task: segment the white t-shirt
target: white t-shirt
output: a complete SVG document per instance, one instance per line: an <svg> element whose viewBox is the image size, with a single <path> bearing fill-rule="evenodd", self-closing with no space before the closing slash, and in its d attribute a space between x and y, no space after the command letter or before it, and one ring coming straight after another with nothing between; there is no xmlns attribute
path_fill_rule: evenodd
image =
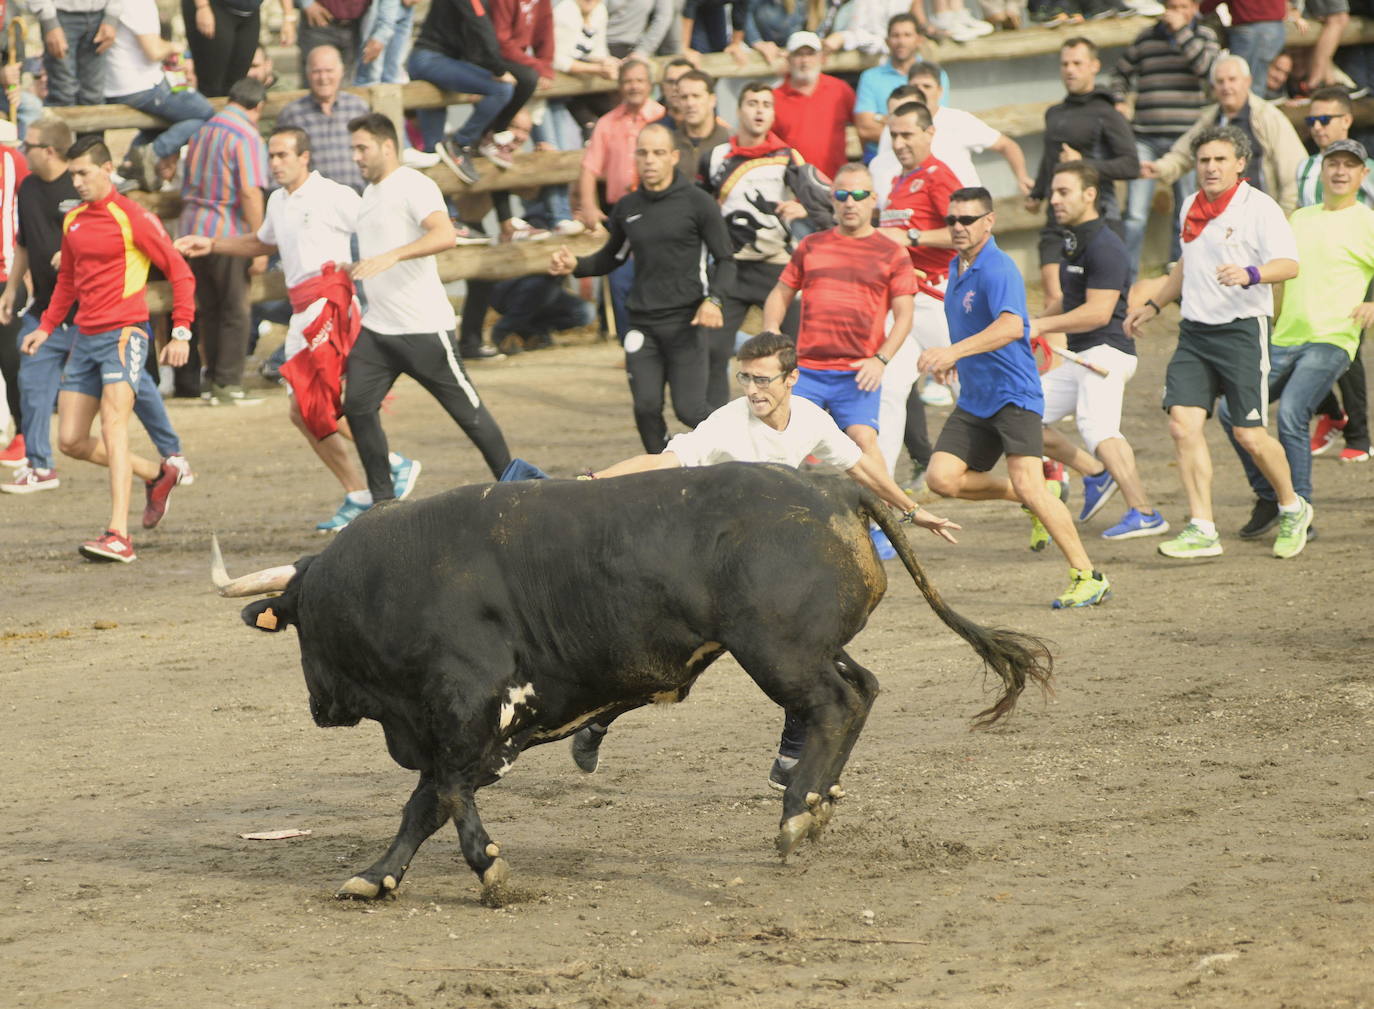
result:
<svg viewBox="0 0 1374 1009"><path fill-rule="evenodd" d="M325 262L345 263L351 260L350 239L356 228L362 199L352 188L327 179L314 170L293 194L280 187L269 196L262 225L257 234L260 241L278 247L285 280L288 289L319 273Z"/></svg>
<svg viewBox="0 0 1374 1009"><path fill-rule="evenodd" d="M715 411L692 431L675 435L665 449L675 454L684 466L693 467L733 461L778 463L797 468L811 454L843 470L848 470L859 462L863 454L858 445L839 428L829 414L808 400L792 397L789 423L783 431L775 430L753 415L746 397L740 396Z"/></svg>
<svg viewBox="0 0 1374 1009"><path fill-rule="evenodd" d="M981 152L996 143L1001 134L972 114L961 110L942 106L934 115L935 136L932 145L932 154L947 165L965 187L982 186L981 180L972 162L972 154ZM884 126L877 153L869 165L880 203L884 200L893 179L902 172L892 148L892 140L888 128Z"/></svg>
<svg viewBox="0 0 1374 1009"><path fill-rule="evenodd" d="M1267 318L1273 314L1273 296L1270 284L1258 284L1247 288L1221 285L1216 277L1217 268L1225 264L1259 267L1274 259L1299 259L1296 240L1282 209L1272 198L1242 182L1223 213L1207 223L1196 239L1182 243L1183 284L1181 309L1184 319L1218 326L1241 318ZM1180 211L1180 227L1197 196L1196 192L1184 201Z"/></svg>
<svg viewBox="0 0 1374 1009"><path fill-rule="evenodd" d="M362 283L368 302L361 324L374 332L392 335L449 331L456 327L455 315L439 277L435 257L429 256L403 261ZM423 220L435 211L448 214L440 189L431 179L409 167L399 167L381 182L368 185L362 194L357 227L360 257L366 259L409 244L424 235Z"/></svg>
<svg viewBox="0 0 1374 1009"><path fill-rule="evenodd" d="M152 89L162 80L163 72L160 64L148 59L137 39L139 35L160 35L161 28L158 10L155 0L125 0L117 26L115 41L105 55L105 94L113 99ZM76 40L69 40L69 44L75 46Z"/></svg>

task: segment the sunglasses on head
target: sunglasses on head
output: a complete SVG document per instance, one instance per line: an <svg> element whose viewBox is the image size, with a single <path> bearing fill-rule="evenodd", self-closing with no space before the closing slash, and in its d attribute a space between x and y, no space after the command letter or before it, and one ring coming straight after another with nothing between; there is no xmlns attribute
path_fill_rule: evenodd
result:
<svg viewBox="0 0 1374 1009"><path fill-rule="evenodd" d="M832 192L833 199L839 202L845 202L851 198L856 202L860 202L872 195L872 191L868 190L860 189L847 190L843 189L837 189Z"/></svg>
<svg viewBox="0 0 1374 1009"><path fill-rule="evenodd" d="M967 228L983 218L989 215L991 211L976 215L947 215L944 220L948 228L956 225L956 224Z"/></svg>
<svg viewBox="0 0 1374 1009"><path fill-rule="evenodd" d="M1328 114L1326 115L1310 115L1305 117L1305 122L1309 127L1319 124L1326 127L1334 119L1343 117L1346 114Z"/></svg>

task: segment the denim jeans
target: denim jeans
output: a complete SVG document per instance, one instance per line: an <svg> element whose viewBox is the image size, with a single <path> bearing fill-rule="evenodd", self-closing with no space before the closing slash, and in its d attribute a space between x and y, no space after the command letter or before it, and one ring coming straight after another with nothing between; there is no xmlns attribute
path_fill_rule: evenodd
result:
<svg viewBox="0 0 1374 1009"><path fill-rule="evenodd" d="M1286 41L1286 28L1283 20L1254 22L1242 25L1234 25L1227 31L1227 44L1232 55L1239 56L1247 62L1252 76L1252 91L1263 96L1269 66L1282 50Z"/></svg>
<svg viewBox="0 0 1374 1009"><path fill-rule="evenodd" d="M53 106L94 105L104 103L105 63L104 54L96 50L94 37L103 20L103 11L71 12L59 9L55 11L59 25L65 34L68 46L66 55L60 59L53 57L45 48L43 57L48 76L49 92L46 104Z"/></svg>
<svg viewBox="0 0 1374 1009"><path fill-rule="evenodd" d="M25 90L20 93L16 122L17 135L22 139L25 135L28 127L44 115L44 107L42 101L30 91ZM0 88L0 116L7 118L10 111L8 97Z"/></svg>
<svg viewBox="0 0 1374 1009"><path fill-rule="evenodd" d="M582 147L580 131L563 101L548 100L542 123L535 125L530 136L535 143L551 143L560 150L576 150ZM542 186L535 198L524 201L524 218L532 222L540 221L536 226L552 228L559 222L572 219L569 192L567 184Z"/></svg>
<svg viewBox="0 0 1374 1009"><path fill-rule="evenodd" d="M494 344L511 333L530 338L546 337L551 333L588 325L595 319L595 309L592 304L564 290L560 281L547 275L538 274L498 283L491 295L492 306L503 315L492 327L491 334Z"/></svg>
<svg viewBox="0 0 1374 1009"><path fill-rule="evenodd" d="M363 63L359 53L355 84L360 85L379 83L404 83L406 61L409 50L416 7L401 5L400 12L393 35L381 55L370 63ZM379 5L373 2L364 16L361 34L364 44L372 31Z"/></svg>
<svg viewBox="0 0 1374 1009"><path fill-rule="evenodd" d="M20 364L21 414L29 465L37 469L53 469L51 443L51 419L57 398L61 373L68 355L78 336L75 325L57 326L34 355L23 355ZM156 449L162 457L181 454L181 445L152 376L145 367L141 373L133 411L146 430ZM28 334L38 328L39 316L29 312L22 319L17 338L20 345Z"/></svg>
<svg viewBox="0 0 1374 1009"><path fill-rule="evenodd" d="M756 39L750 38L751 45L754 41L769 41L779 46L784 46L789 36L793 33L804 29L807 9L805 4L797 4L790 16L782 5L774 0L755 0L750 7L748 22L752 29L746 36L757 35Z"/></svg>
<svg viewBox="0 0 1374 1009"><path fill-rule="evenodd" d="M1350 364L1350 356L1335 344L1312 343L1295 346L1277 346L1270 343L1270 369L1268 380L1270 402L1278 401L1278 437L1287 458L1296 492L1310 503L1313 499L1312 466L1309 425L1317 406ZM1223 398L1217 415L1240 459L1251 487L1259 498L1275 502L1276 494L1251 457L1234 439L1227 403Z"/></svg>
<svg viewBox="0 0 1374 1009"><path fill-rule="evenodd" d="M120 96L110 96L108 100L113 103L122 103L144 112L167 120L171 125L164 130L143 129L135 138L131 146L136 147L152 142L154 153L160 158L176 154L214 113L213 105L196 90L173 91L165 78L152 88L141 92Z"/></svg>
<svg viewBox="0 0 1374 1009"><path fill-rule="evenodd" d="M1125 240L1130 260L1132 281L1138 274L1144 239L1152 212L1152 205L1157 179L1138 178L1127 182L1127 204L1124 218ZM1181 253L1178 213L1184 199L1197 188L1195 171L1189 170L1172 185L1174 208L1170 215L1170 230L1171 234L1169 262L1177 261ZM1137 154L1141 162L1154 161L1166 154L1177 138L1168 136L1137 135L1135 139Z"/></svg>
<svg viewBox="0 0 1374 1009"><path fill-rule="evenodd" d="M488 71L468 62L451 58L429 49L414 48L408 62L408 70L412 79L426 81L443 90L483 96L475 105L470 106L470 115L450 140L459 147L473 147L510 100L514 92L514 85L498 80ZM418 118L427 147L442 139L446 109L421 109Z"/></svg>

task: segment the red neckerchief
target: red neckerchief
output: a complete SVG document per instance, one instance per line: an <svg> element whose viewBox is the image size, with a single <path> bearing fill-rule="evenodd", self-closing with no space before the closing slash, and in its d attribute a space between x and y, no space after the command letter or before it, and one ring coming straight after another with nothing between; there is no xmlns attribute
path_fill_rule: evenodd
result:
<svg viewBox="0 0 1374 1009"><path fill-rule="evenodd" d="M1197 238L1208 223L1224 213L1244 179L1239 179L1237 183L1221 194L1214 200L1208 200L1203 192L1199 190L1189 210L1184 222L1182 232L1182 242L1190 242Z"/></svg>
<svg viewBox="0 0 1374 1009"><path fill-rule="evenodd" d="M738 136L731 136L729 141L730 145L728 157L742 157L748 160L764 157L788 146L778 136L770 131L762 143L751 147L741 147L738 143Z"/></svg>

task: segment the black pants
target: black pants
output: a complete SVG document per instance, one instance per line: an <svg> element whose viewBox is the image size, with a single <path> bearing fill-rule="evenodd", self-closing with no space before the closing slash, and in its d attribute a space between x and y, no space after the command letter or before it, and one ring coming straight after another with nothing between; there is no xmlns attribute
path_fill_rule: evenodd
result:
<svg viewBox="0 0 1374 1009"><path fill-rule="evenodd" d="M459 351L464 356L471 356L481 348L484 324L496 283L491 281L470 280L466 281L466 292L459 324Z"/></svg>
<svg viewBox="0 0 1374 1009"><path fill-rule="evenodd" d="M1369 414L1367 387L1361 343L1351 365L1338 381L1336 387L1340 393L1340 402L1334 392L1329 393L1318 407L1316 412L1338 419L1342 416L1347 417L1347 424L1342 433L1347 447L1366 450L1370 449Z"/></svg>
<svg viewBox="0 0 1374 1009"><path fill-rule="evenodd" d="M623 337L635 421L646 453L661 453L667 445L667 425L663 418L666 384L671 393L674 412L682 423L693 429L711 413L706 400L707 367L708 357L704 332L692 324L690 315L649 323L632 319L630 329Z"/></svg>
<svg viewBox="0 0 1374 1009"><path fill-rule="evenodd" d="M16 436L22 434L19 376L20 353L18 347L17 336L21 320L20 314L16 312L9 323L0 327L0 372L5 382L7 403L14 422ZM23 293L21 289L18 304L22 305Z"/></svg>
<svg viewBox="0 0 1374 1009"><path fill-rule="evenodd" d="M494 478L499 477L511 460L501 429L481 401L461 363L452 331L397 335L376 333L364 327L348 358L344 412L348 418L374 501L394 499L388 444L379 416L381 403L399 375L406 373L430 393L476 445Z"/></svg>
<svg viewBox="0 0 1374 1009"><path fill-rule="evenodd" d="M706 399L712 411L724 405L730 400L729 363L734 351L736 336L751 306L762 306L780 277L785 265L751 261L736 260L735 280L730 289L721 293L723 323L721 327L705 331L708 348L708 367ZM800 315L800 300L794 299L782 324L783 333L796 339Z"/></svg>
<svg viewBox="0 0 1374 1009"><path fill-rule="evenodd" d="M512 97L489 126L490 133L498 133L508 128L515 115L526 105L536 90L538 82L538 72L525 64L503 60L505 69L516 79Z"/></svg>
<svg viewBox="0 0 1374 1009"><path fill-rule="evenodd" d="M209 0L215 23L215 36L207 39L195 27L195 4L190 0L182 0L182 10L188 43L194 63L198 90L207 97L223 97L234 83L246 76L258 44L261 24L260 11L256 10L245 16L232 10L219 0Z"/></svg>
<svg viewBox="0 0 1374 1009"><path fill-rule="evenodd" d="M241 386L249 338L251 315L248 298L250 261L241 257L213 253L190 261L191 270L195 278L196 319L192 328L193 336L188 364L179 370L178 386L188 391L199 384L199 367L205 367L207 381L216 386Z"/></svg>
<svg viewBox="0 0 1374 1009"><path fill-rule="evenodd" d="M906 420L904 434L904 445L913 462L923 469L928 467L933 448L929 438L924 403L920 397L919 380L911 389L906 406Z"/></svg>

